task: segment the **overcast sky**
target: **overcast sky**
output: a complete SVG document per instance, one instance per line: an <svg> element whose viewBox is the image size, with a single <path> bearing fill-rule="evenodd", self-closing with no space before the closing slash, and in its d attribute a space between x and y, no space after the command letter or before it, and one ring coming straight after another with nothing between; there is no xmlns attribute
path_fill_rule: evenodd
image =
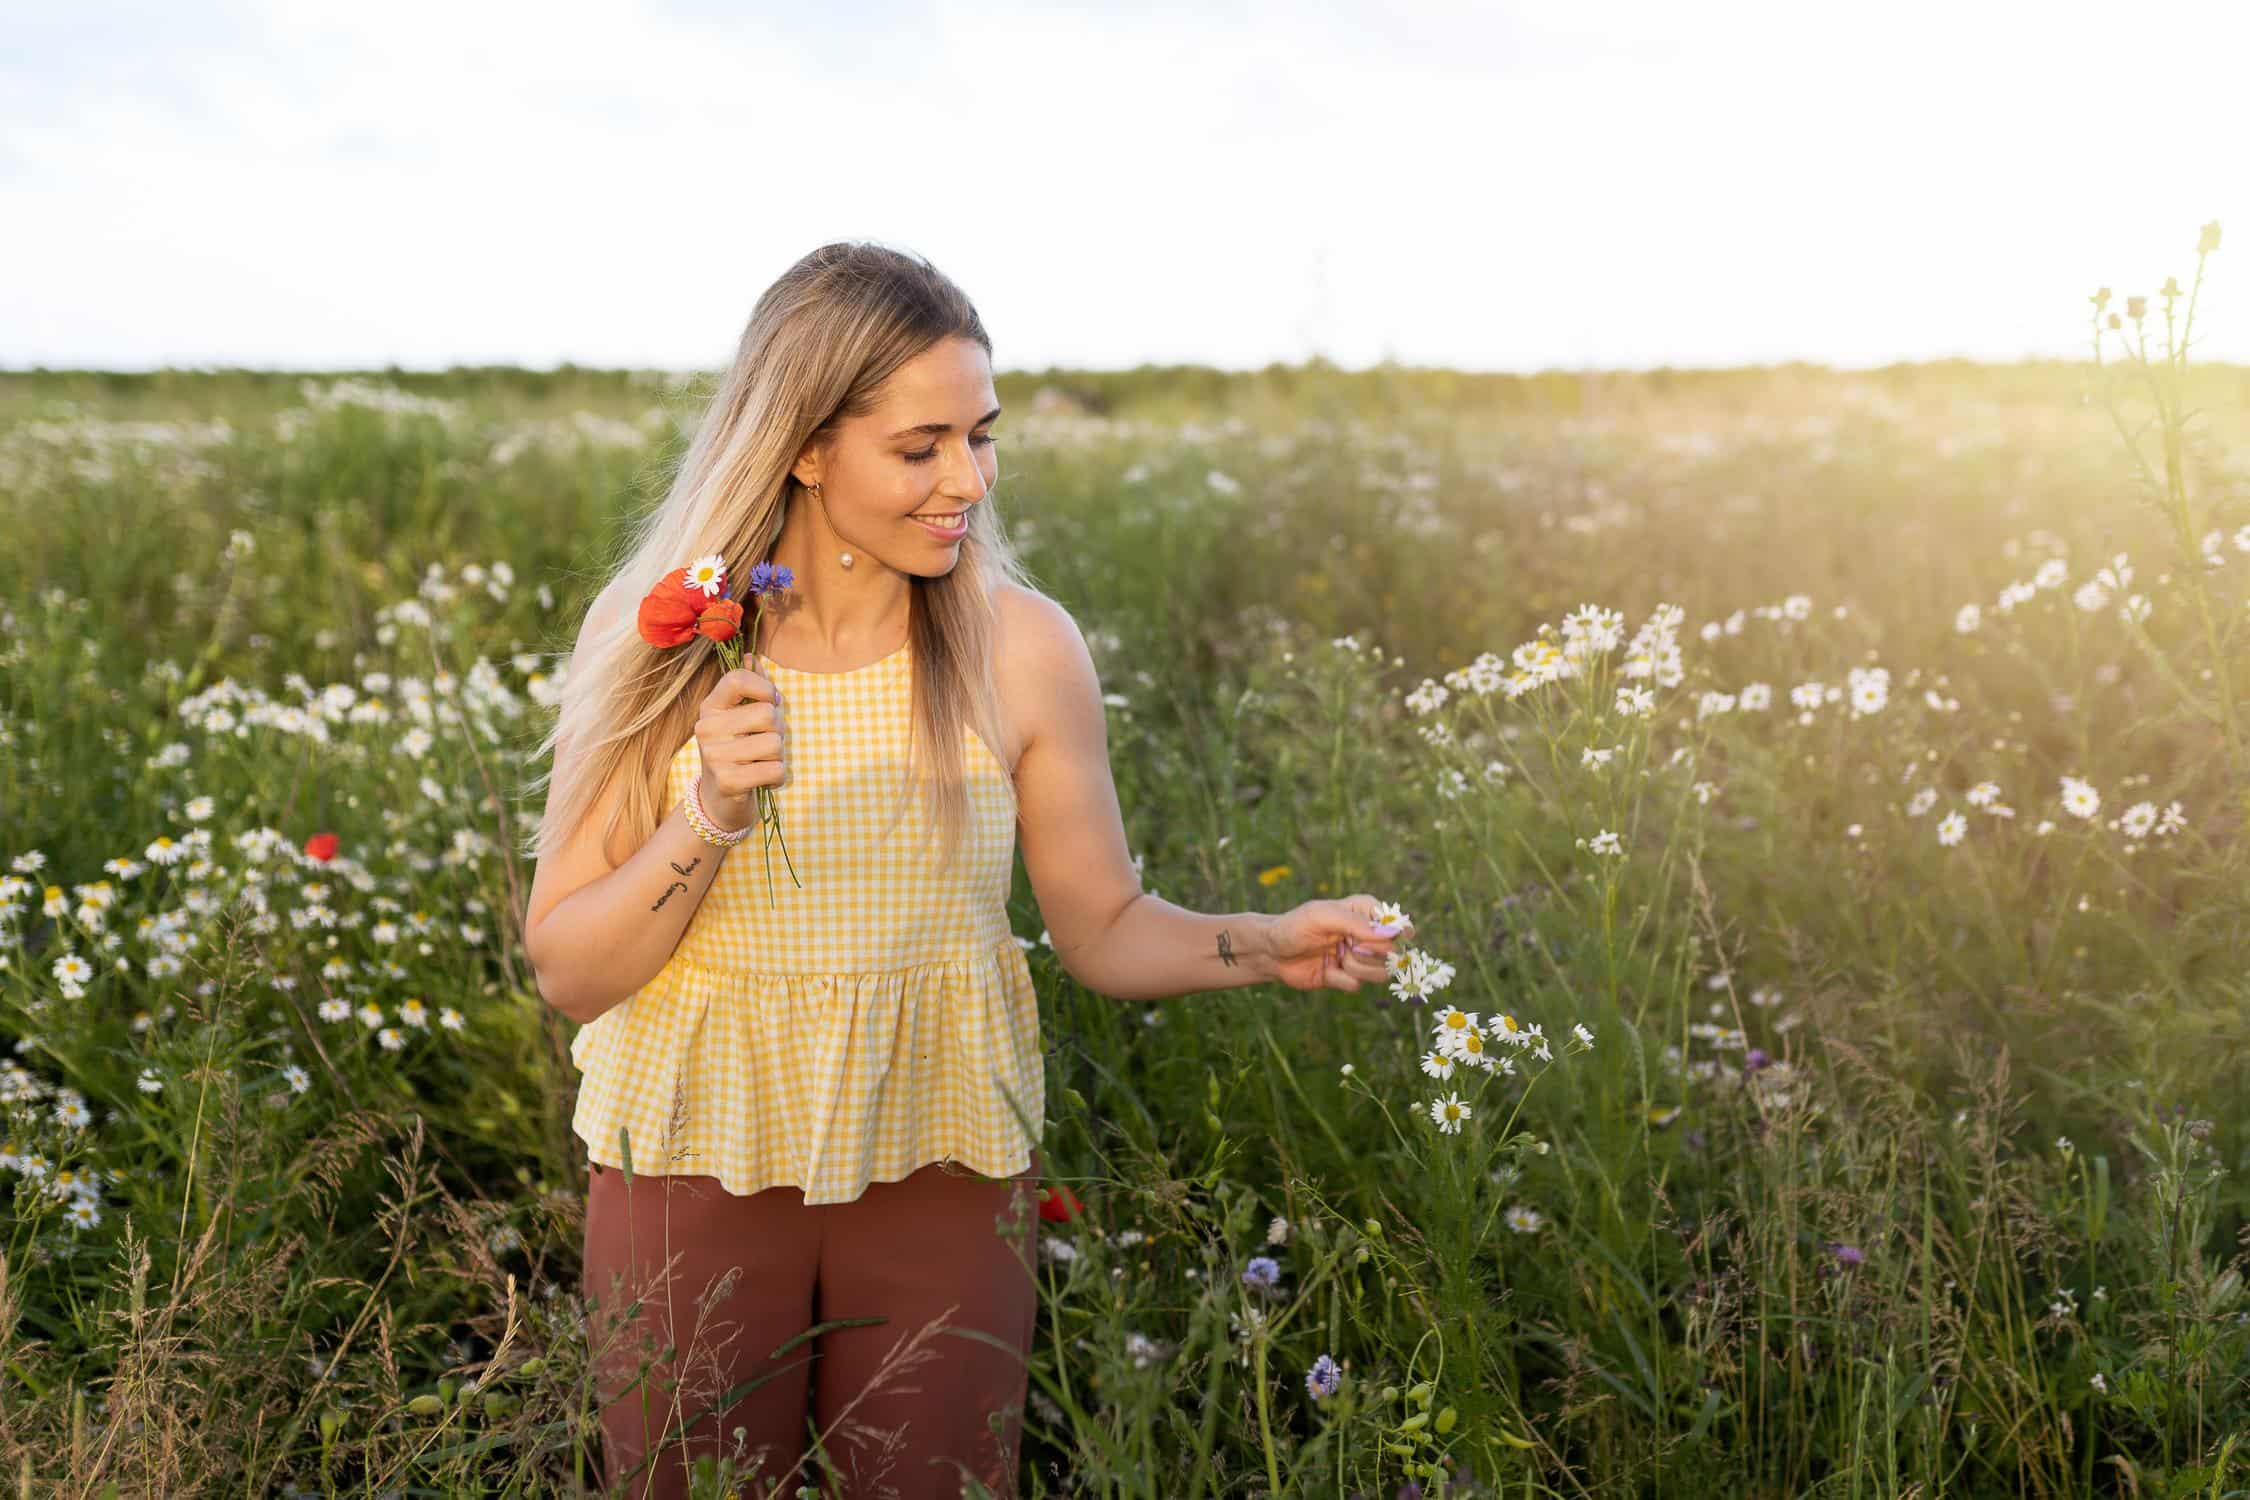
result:
<svg viewBox="0 0 2250 1500"><path fill-rule="evenodd" d="M0 366L442 367L453 362L708 367L727 357L759 292L798 255L830 238L872 238L927 254L978 301L1003 369L1199 361L1237 369L1319 353L1354 369L1382 359L1489 370L2080 354L2093 288L2143 292L2192 273L2198 226L2226 224L2203 304L2201 358L2250 360L2250 4L2118 5L1710 0L1383 4L1144 0L1098 6L901 0L775 5L388 0L378 5L7 0L0 106Z"/></svg>

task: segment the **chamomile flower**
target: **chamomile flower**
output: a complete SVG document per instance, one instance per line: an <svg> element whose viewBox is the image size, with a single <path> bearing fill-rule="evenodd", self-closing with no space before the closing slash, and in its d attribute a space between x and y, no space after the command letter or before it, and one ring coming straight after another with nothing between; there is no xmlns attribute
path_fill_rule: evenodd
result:
<svg viewBox="0 0 2250 1500"><path fill-rule="evenodd" d="M2065 811L2081 819L2091 819L2098 810L2100 805L2099 794L2089 781L2073 776L2067 775L2061 778L2061 797Z"/></svg>
<svg viewBox="0 0 2250 1500"><path fill-rule="evenodd" d="M682 580L687 588L697 590L710 597L717 597L722 586L725 570L724 558L721 554L713 553L696 558L685 567Z"/></svg>
<svg viewBox="0 0 2250 1500"><path fill-rule="evenodd" d="M1472 1108L1455 1093L1443 1099L1433 1100L1429 1106L1430 1116L1442 1133L1458 1133L1464 1124L1472 1115Z"/></svg>
<svg viewBox="0 0 2250 1500"><path fill-rule="evenodd" d="M1452 1056L1453 1049L1449 1039L1469 1030L1473 1030L1479 1025L1477 1013L1464 1011L1458 1008L1449 1008L1439 1014L1433 1024L1439 1050Z"/></svg>
<svg viewBox="0 0 2250 1500"><path fill-rule="evenodd" d="M1505 1013L1496 1013L1485 1027L1493 1040L1521 1049L1529 1047L1540 1032L1537 1025L1520 1022L1515 1016Z"/></svg>
<svg viewBox="0 0 2250 1500"><path fill-rule="evenodd" d="M1473 1027L1462 1031L1441 1033L1440 1046L1450 1046L1453 1057L1463 1062L1490 1069L1494 1060L1487 1050L1485 1033Z"/></svg>

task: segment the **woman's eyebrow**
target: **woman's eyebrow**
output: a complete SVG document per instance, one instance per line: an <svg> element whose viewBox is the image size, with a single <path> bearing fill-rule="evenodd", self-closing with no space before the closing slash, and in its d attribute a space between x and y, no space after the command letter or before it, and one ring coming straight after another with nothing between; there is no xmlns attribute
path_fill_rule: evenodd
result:
<svg viewBox="0 0 2250 1500"><path fill-rule="evenodd" d="M921 435L942 435L956 430L948 423L939 422L922 424L893 432L886 440L892 440ZM996 406L972 425L981 426L990 422L1002 412L1001 406Z"/></svg>

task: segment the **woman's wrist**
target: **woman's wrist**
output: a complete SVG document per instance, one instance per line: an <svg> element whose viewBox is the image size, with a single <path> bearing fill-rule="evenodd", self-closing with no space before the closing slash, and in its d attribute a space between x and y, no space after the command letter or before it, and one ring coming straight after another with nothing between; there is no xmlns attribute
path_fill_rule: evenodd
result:
<svg viewBox="0 0 2250 1500"><path fill-rule="evenodd" d="M1249 965L1258 983L1271 982L1278 978L1273 938L1276 918L1273 913L1253 913L1249 915L1250 929L1247 944Z"/></svg>
<svg viewBox="0 0 2250 1500"><path fill-rule="evenodd" d="M707 844L723 849L731 848L745 839L757 822L754 814L738 827L724 821L722 816L715 816L705 804L700 780L691 783L682 803L683 811L693 831Z"/></svg>

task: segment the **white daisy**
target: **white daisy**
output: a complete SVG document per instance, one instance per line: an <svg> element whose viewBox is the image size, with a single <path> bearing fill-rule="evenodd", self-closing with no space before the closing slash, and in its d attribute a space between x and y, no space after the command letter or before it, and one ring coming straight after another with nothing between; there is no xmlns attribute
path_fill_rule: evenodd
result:
<svg viewBox="0 0 2250 1500"><path fill-rule="evenodd" d="M2091 819L2099 809L2100 799L2098 792L2089 782L2078 777L2065 775L2061 780L2062 799L2065 810L2080 819Z"/></svg>
<svg viewBox="0 0 2250 1500"><path fill-rule="evenodd" d="M1460 1099L1457 1093L1443 1099L1433 1100L1428 1107L1432 1119L1443 1133L1458 1133L1465 1121L1471 1117L1471 1107Z"/></svg>
<svg viewBox="0 0 2250 1500"><path fill-rule="evenodd" d="M725 564L722 554L713 553L696 558L683 570L683 583L690 589L698 590L709 597L717 597L723 582Z"/></svg>

